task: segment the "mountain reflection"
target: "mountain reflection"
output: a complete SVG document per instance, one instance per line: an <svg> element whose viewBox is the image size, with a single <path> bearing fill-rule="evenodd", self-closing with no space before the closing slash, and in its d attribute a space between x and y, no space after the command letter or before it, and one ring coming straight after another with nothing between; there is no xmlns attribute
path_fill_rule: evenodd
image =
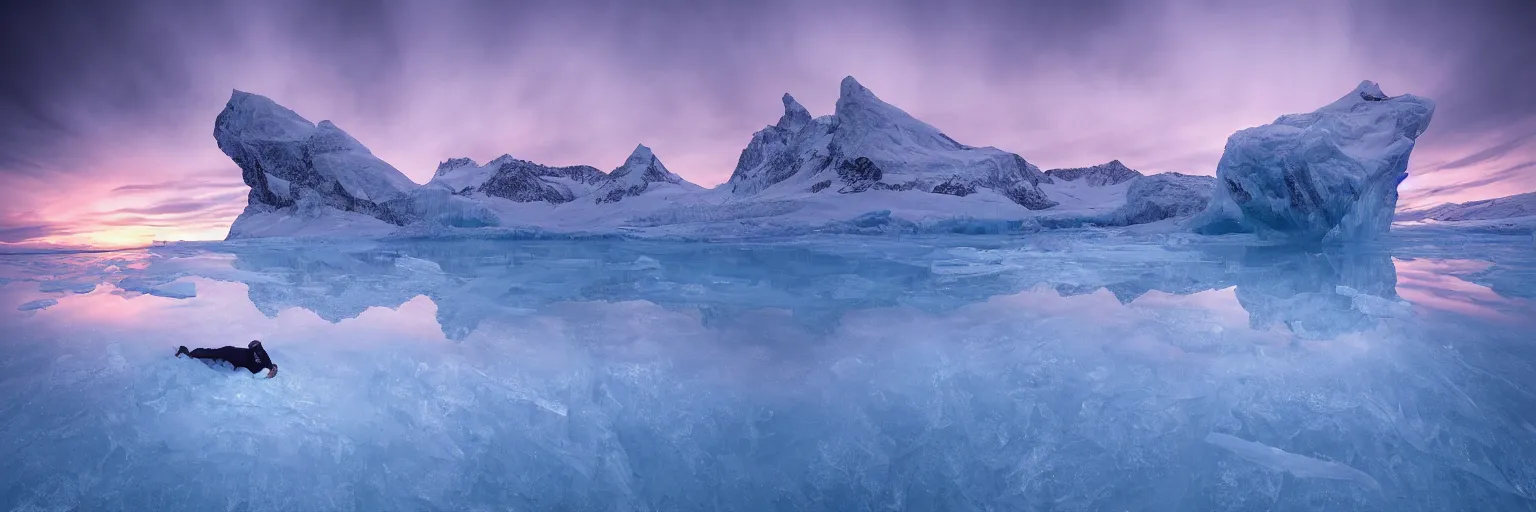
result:
<svg viewBox="0 0 1536 512"><path fill-rule="evenodd" d="M457 241L449 242L394 242L365 247L265 247L232 249L234 273L207 276L246 283L254 306L270 317L292 306L309 310L332 322L354 317L371 306L396 307L419 295L437 303L437 319L449 339L465 339L485 318L520 314L559 302L644 300L672 309L697 309L707 325L760 309L784 309L801 329L828 332L848 310L905 306L931 312L946 311L999 296L1048 286L1064 297L1107 290L1124 305L1151 291L1182 295L1231 287L1255 330L1283 326L1304 339L1323 339L1372 327L1379 319L1356 306L1359 294L1386 302L1398 302L1393 258L1385 252L1314 253L1264 247L1155 250L1136 258L1118 254L1111 264L1059 251L1009 249L864 247L853 251L842 247L612 241Z"/></svg>

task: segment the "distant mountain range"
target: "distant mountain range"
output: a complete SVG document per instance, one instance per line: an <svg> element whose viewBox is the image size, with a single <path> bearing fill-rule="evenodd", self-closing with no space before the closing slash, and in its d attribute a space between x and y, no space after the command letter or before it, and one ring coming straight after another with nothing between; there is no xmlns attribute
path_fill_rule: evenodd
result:
<svg viewBox="0 0 1536 512"><path fill-rule="evenodd" d="M751 136L728 182L708 190L673 174L652 150L641 143L622 164L607 172L591 166L552 167L505 155L482 164L465 157L444 160L428 183L417 185L328 120L314 123L263 96L235 91L215 122L214 135L220 149L239 166L250 191L247 208L231 226L228 238L468 235L527 229L557 233L637 233L664 236L707 236L825 232L995 232L1083 226L1121 226L1156 223L1204 232L1240 231L1325 238L1365 238L1384 231L1396 198L1395 187L1403 168L1375 166L1405 164L1414 139L1427 125L1434 103L1409 95L1388 98L1370 81L1317 112L1282 116L1274 124L1235 133L1215 177L1170 173L1145 176L1117 160L1091 167L1043 171L1017 154L995 148L966 145L884 101L852 77L846 77L833 113L815 118L789 94L782 96L783 116ZM1375 144L1381 141L1395 142L1348 153L1299 152L1297 148ZM1299 169L1272 156L1305 153L1322 159ZM1395 158L1375 158L1374 150Z"/></svg>
<svg viewBox="0 0 1536 512"><path fill-rule="evenodd" d="M1445 203L1434 207L1418 210L1403 212L1397 215L1398 221L1434 221L1445 222L1478 221L1508 219L1528 217L1536 217L1536 192L1498 198L1460 203Z"/></svg>

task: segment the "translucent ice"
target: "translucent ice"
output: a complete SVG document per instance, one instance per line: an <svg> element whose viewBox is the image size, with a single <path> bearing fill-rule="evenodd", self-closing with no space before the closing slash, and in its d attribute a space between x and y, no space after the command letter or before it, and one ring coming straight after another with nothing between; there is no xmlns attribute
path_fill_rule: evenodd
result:
<svg viewBox="0 0 1536 512"><path fill-rule="evenodd" d="M1198 232L1215 234L1238 231L1255 232L1262 236L1299 241L1351 242L1375 239L1389 230L1397 199L1397 185L1405 178L1409 156L1417 138L1427 128L1435 108L1433 101L1412 95L1387 97L1374 82L1366 81L1340 99L1311 113L1285 115L1268 125L1242 130L1230 136L1217 169L1217 181L1211 205L1192 224Z"/></svg>
<svg viewBox="0 0 1536 512"><path fill-rule="evenodd" d="M918 510L983 511L1343 510L1377 512L1529 509L1536 484L1532 333L1534 301L1497 290L1529 290L1536 257L1524 236L1467 236L1456 241L1322 248L1317 252L1240 237L1138 238L1113 230L1090 229L1011 235L817 236L705 243L610 239L392 239L299 244L273 239L166 246L108 254L0 256L0 361L0 510L327 511L419 510L724 511ZM171 357L173 346L243 346L258 337L283 371L272 380ZM55 292L57 304L44 310L16 311L36 296L42 279L98 283L91 294ZM128 291L194 284L197 296L178 299ZM1414 314L1389 318L1367 312L1410 301Z"/></svg>
<svg viewBox="0 0 1536 512"><path fill-rule="evenodd" d="M1207 435L1206 442L1225 449L1244 459L1276 471L1284 471L1301 478L1319 478L1356 481L1372 489L1380 489L1380 484L1370 475L1348 466L1337 462L1321 460L1289 452L1260 443L1246 440L1226 434L1213 432Z"/></svg>
<svg viewBox="0 0 1536 512"><path fill-rule="evenodd" d="M25 311L29 311L45 309L56 305L58 301L55 299L39 299L24 303L18 306L18 310Z"/></svg>

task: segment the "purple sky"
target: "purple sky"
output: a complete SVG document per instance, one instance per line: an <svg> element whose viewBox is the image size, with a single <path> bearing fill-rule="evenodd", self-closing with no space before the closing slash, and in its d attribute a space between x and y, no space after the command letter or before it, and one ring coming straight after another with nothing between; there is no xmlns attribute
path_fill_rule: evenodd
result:
<svg viewBox="0 0 1536 512"><path fill-rule="evenodd" d="M816 115L830 114L842 76L852 75L885 99L970 145L991 145L1015 152L1044 168L1082 166L1116 159L1145 172L1212 174L1227 135L1287 113L1310 111L1350 91L1362 79L1376 80L1388 94L1414 93L1438 100L1436 118L1414 153L1402 208L1536 191L1536 38L1527 26L1536 16L1536 2L1110 0L962 2L731 1L577 2L338 1L34 3L28 10L3 12L4 74L0 86L0 244L43 241L110 244L159 239L220 238L245 203L238 169L214 146L212 122L234 88L267 95L314 121L331 119L417 182L425 182L439 161L462 155L485 161L504 153L550 165L588 164L611 170L640 142L651 146L671 170L706 187L725 181L751 134L781 115L780 94L790 92Z"/></svg>

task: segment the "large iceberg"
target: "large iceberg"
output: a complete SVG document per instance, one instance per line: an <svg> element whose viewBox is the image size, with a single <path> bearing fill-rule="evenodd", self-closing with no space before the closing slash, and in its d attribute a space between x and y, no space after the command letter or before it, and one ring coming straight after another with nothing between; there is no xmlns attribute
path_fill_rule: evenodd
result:
<svg viewBox="0 0 1536 512"><path fill-rule="evenodd" d="M416 184L328 120L317 125L265 97L236 90L215 122L214 136L219 148L241 168L243 181L250 187L247 207L233 224L229 235L234 238L250 235L260 236L276 225L284 232L303 231L307 224L348 227L353 232L381 232L410 222L403 209Z"/></svg>
<svg viewBox="0 0 1536 512"><path fill-rule="evenodd" d="M1387 232L1391 224L1397 199L1397 186L1406 176L1408 158L1417 138L1427 128L1436 105L1430 100L1412 95L1389 97L1374 82L1366 81L1344 97L1311 113L1283 115L1272 124L1241 130L1230 137L1217 169L1217 187L1209 207L1192 223L1198 233L1254 232L1264 237L1300 241L1347 242L1369 240Z"/></svg>

